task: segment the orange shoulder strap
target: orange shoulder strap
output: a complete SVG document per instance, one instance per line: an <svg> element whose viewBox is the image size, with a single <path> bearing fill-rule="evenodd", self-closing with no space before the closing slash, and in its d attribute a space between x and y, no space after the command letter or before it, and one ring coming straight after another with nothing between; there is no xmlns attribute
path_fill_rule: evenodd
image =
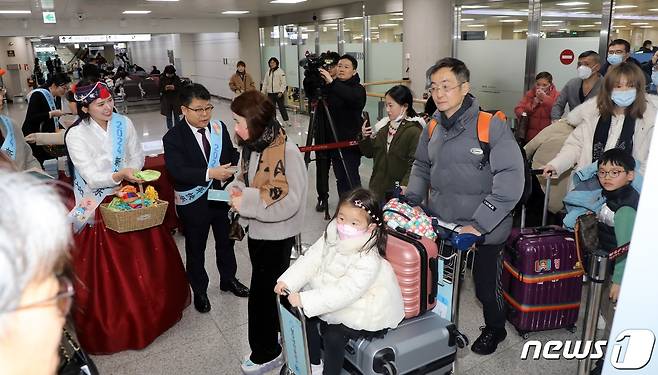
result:
<svg viewBox="0 0 658 375"><path fill-rule="evenodd" d="M490 112L480 111L478 116L477 127L478 141L489 144L490 136L489 132L491 119L495 116L501 120L501 121L506 122L506 116L503 112L499 111L496 112L492 115Z"/></svg>
<svg viewBox="0 0 658 375"><path fill-rule="evenodd" d="M428 126L428 140L432 138L432 135L435 129L438 124L438 122L436 119L432 118L429 123Z"/></svg>

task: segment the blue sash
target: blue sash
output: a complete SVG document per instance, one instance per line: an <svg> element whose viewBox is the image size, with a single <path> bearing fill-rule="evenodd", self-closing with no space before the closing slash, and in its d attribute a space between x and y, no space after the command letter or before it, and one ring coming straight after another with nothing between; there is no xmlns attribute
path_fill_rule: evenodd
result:
<svg viewBox="0 0 658 375"><path fill-rule="evenodd" d="M77 169L74 168L73 188L76 202L76 206L69 213L69 218L72 222L76 233L80 231L88 221L105 197L113 193L116 187L110 187L91 189L80 175ZM115 173L119 171L124 161L125 138L126 124L126 117L125 117L114 112L108 124L108 131L112 141L112 172Z"/></svg>
<svg viewBox="0 0 658 375"><path fill-rule="evenodd" d="M223 124L215 120L211 120L210 125L211 125L210 140L211 146L210 159L208 164L208 168L213 168L220 165L220 158L222 150L222 143L223 139L222 132ZM207 186L198 186L184 192L175 191L175 205L186 205L195 202L209 190L213 183L212 178Z"/></svg>
<svg viewBox="0 0 658 375"><path fill-rule="evenodd" d="M0 151L4 151L12 160L16 160L16 142L12 123L10 119L0 114L0 121L5 129L5 139L3 143L0 148Z"/></svg>
<svg viewBox="0 0 658 375"><path fill-rule="evenodd" d="M55 99L51 92L49 90L41 88L38 88L29 93L30 99L34 92L39 92L45 97L47 101L51 111L57 110L56 106ZM53 117L53 120L55 124L55 128L59 127L58 117Z"/></svg>

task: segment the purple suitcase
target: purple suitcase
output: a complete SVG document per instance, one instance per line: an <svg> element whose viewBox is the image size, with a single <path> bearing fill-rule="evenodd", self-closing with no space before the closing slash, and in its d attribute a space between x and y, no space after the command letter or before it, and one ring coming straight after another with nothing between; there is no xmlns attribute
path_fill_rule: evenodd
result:
<svg viewBox="0 0 658 375"><path fill-rule="evenodd" d="M523 228L524 217L522 219L522 229L513 229L505 247L502 279L503 295L508 304L508 319L523 337L527 338L528 332L565 328L574 332L579 310L581 298L583 269L577 257L575 240L572 232L557 226L545 226L548 197L550 190L550 182L547 182L546 197L544 204L543 226L535 228Z"/></svg>

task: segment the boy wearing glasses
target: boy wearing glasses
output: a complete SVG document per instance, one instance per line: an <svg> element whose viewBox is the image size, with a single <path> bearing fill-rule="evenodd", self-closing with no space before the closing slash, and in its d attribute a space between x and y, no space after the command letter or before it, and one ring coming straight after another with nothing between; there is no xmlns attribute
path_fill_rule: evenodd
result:
<svg viewBox="0 0 658 375"><path fill-rule="evenodd" d="M598 230L599 234L599 242L602 249L609 252L615 248L630 242L632 232L640 194L630 185L635 177L635 159L623 149L614 148L606 151L598 161L598 178L602 188L602 195L606 198L606 202L597 216L599 220ZM613 305L617 301L626 260L626 256L622 256L615 262L609 294L609 298Z"/></svg>

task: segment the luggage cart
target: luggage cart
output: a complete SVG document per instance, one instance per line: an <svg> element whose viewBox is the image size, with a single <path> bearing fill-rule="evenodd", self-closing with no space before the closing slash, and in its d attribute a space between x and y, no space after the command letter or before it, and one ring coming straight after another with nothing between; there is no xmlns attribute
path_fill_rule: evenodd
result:
<svg viewBox="0 0 658 375"><path fill-rule="evenodd" d="M288 302L286 297L282 302L282 297L277 294L276 299L280 325L280 329L282 341L282 349L284 354L285 364L281 367L280 375L311 375L311 365L309 356L306 329L306 320L303 311L301 307L292 307ZM284 290L286 296L291 294L289 290Z"/></svg>

